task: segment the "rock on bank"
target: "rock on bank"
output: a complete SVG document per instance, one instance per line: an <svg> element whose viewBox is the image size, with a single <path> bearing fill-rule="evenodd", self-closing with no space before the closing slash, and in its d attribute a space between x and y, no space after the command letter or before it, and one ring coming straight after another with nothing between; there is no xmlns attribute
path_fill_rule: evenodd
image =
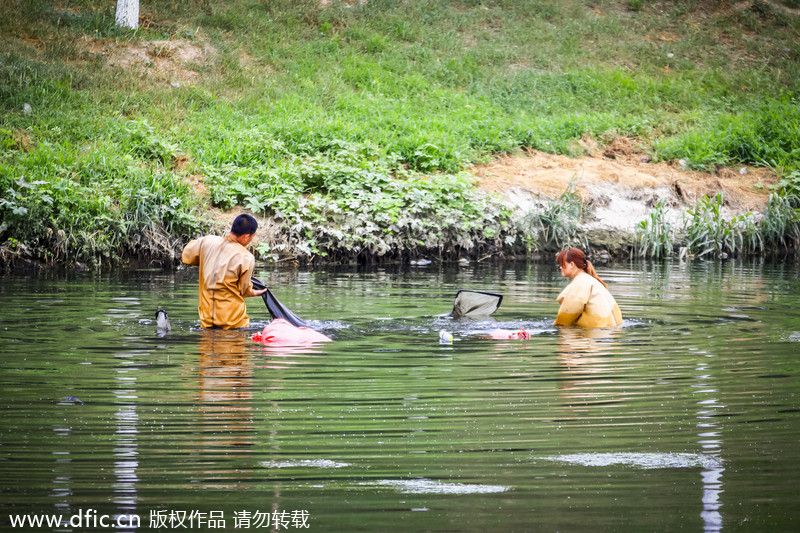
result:
<svg viewBox="0 0 800 533"><path fill-rule="evenodd" d="M592 247L617 252L627 250L632 243L636 225L647 218L657 200L664 198L667 218L675 227L680 227L684 214L705 196L711 197L717 193L723 194L727 218L744 213L761 211L766 204L771 188L780 181L769 169L752 167L723 168L714 173L688 171L679 164L649 163L649 156L635 148L632 141L617 139L604 149L591 151L591 155L575 158L532 151L521 155L500 157L489 163L473 167L470 171L478 178L478 186L484 190L497 193L521 216L528 212L537 200L557 198L572 185L586 207L580 227Z"/></svg>

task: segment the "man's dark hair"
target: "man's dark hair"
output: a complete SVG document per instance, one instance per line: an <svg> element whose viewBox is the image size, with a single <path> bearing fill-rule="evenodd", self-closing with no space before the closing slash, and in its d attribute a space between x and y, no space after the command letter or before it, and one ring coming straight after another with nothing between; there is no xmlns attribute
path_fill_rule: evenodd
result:
<svg viewBox="0 0 800 533"><path fill-rule="evenodd" d="M235 236L239 237L243 235L256 233L258 226L256 219L252 216L248 214L240 214L235 219L232 225L231 231Z"/></svg>

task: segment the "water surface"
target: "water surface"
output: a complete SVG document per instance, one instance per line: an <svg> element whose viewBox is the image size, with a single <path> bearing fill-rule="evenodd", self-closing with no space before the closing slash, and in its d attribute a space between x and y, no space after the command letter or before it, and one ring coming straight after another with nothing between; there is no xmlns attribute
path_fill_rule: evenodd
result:
<svg viewBox="0 0 800 533"><path fill-rule="evenodd" d="M551 264L476 265L456 267L290 270L262 266L257 276L290 308L336 341L304 348L264 347L248 339L269 320L261 299L249 299L252 331L201 331L197 325L196 270L4 276L0 285L0 384L2 390L0 528L10 530L10 515L63 515L61 531L112 530L68 521L88 508L111 517L139 516L139 527L117 527L117 531L182 529L192 512L199 529L266 529L276 530L361 531L794 531L800 520L796 483L800 476L800 328L798 271L795 265L701 262L658 264L624 264L599 268L625 314L624 327L591 331L552 328L556 296L566 283ZM491 321L455 321L446 317L458 288L501 292L505 301ZM527 330L531 340L492 340L485 337L494 328ZM157 334L153 313L167 308L173 327L168 335ZM438 344L442 328L454 334L452 345Z"/></svg>

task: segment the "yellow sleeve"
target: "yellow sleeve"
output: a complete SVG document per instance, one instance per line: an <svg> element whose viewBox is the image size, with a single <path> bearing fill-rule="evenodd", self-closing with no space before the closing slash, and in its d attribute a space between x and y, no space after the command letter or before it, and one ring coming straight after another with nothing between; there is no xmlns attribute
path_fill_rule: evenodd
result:
<svg viewBox="0 0 800 533"><path fill-rule="evenodd" d="M186 245L182 252L181 259L183 263L196 266L199 265L200 255L201 242L202 238L198 238L191 241Z"/></svg>
<svg viewBox="0 0 800 533"><path fill-rule="evenodd" d="M582 276L578 276L564 289L556 300L561 304L554 325L570 326L576 323L584 312L585 307L591 296L591 285L583 282Z"/></svg>
<svg viewBox="0 0 800 533"><path fill-rule="evenodd" d="M254 270L255 261L253 256L248 252L242 261L242 270L238 282L240 294L244 297L248 297L253 295L253 286L251 281Z"/></svg>

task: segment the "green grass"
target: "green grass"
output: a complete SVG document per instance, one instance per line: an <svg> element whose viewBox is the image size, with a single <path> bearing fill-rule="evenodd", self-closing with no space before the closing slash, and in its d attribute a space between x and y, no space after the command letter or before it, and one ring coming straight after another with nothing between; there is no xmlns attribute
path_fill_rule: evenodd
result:
<svg viewBox="0 0 800 533"><path fill-rule="evenodd" d="M34 257L50 259L45 235L80 232L91 237L105 221L141 220L150 227L163 227L174 247L206 227L200 207L178 211L192 223L158 219L164 200L156 193L149 214L137 211L121 182L148 179L168 183L182 206L199 206L192 190L181 185L187 175L201 174L211 185L213 202L222 207L242 202L273 216L268 199L308 193L334 206L363 197L375 184L364 173L348 173L352 188L326 188L302 173L303 161L332 162L332 176L341 171L340 147L368 152L382 184L394 199L410 197L409 186L445 202L449 185L425 186L456 177L469 164L526 147L573 156L574 141L588 135L601 143L618 135L633 137L659 160L685 159L693 169L740 163L771 166L787 177L800 167L800 60L800 20L761 3L752 9L731 10L722 2L601 0L590 2L573 0L423 1L377 0L349 5L334 0L328 8L312 0L142 2L143 28L134 32L114 27L114 4L97 0L7 0L0 23L0 167L2 193L0 241L27 243ZM82 172L95 197L109 199L96 205L61 201L57 217L45 207L33 209L38 193L19 184L42 180L46 190ZM158 70L159 49L147 43L167 39L214 50L203 59L177 66L182 77ZM120 234L96 249L85 243L58 254L59 260L103 260L130 254L132 231L120 225ZM108 68L105 54L131 46L150 47L151 65L130 69ZM464 211L464 224L492 227L491 217L478 209ZM13 216L23 205L37 232L27 232ZM474 236L474 250L495 248L496 242ZM385 180L398 169L411 172L397 183ZM422 224L433 223L430 210L415 213ZM419 251L456 248L441 241ZM331 240L328 252L336 257L343 248ZM465 203L484 201L464 191ZM75 170L90 161L98 171ZM309 238L291 237L297 246Z"/></svg>
<svg viewBox="0 0 800 533"><path fill-rule="evenodd" d="M198 206L187 184L169 171L136 167L110 143L102 142L86 150L66 145L55 146L43 144L10 163L0 161L0 185L4 193L0 200L0 211L3 215L0 232L13 236L6 243L13 249L21 247L27 249L39 259L49 262L87 262L91 265L114 264L125 258L174 260L176 236L193 234L205 226L196 214Z"/></svg>

